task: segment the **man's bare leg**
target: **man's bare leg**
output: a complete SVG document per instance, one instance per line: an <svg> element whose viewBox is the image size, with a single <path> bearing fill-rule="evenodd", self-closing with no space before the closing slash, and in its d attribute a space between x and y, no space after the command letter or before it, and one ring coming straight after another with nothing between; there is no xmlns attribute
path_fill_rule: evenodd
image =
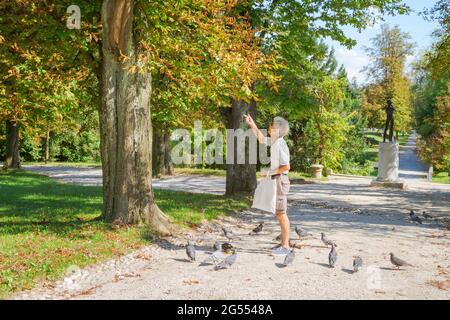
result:
<svg viewBox="0 0 450 320"><path fill-rule="evenodd" d="M276 213L276 217L279 222L281 230L281 245L282 247L289 248L289 241L290 223L287 214L277 210Z"/></svg>

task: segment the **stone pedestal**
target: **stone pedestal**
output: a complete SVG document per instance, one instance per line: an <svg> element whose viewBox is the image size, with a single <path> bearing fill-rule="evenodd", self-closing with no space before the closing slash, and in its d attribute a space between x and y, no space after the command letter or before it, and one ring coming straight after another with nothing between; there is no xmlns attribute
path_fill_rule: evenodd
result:
<svg viewBox="0 0 450 320"><path fill-rule="evenodd" d="M377 181L381 181L392 182L398 180L399 156L399 145L396 143L387 142L379 144L378 161L378 172Z"/></svg>
<svg viewBox="0 0 450 320"><path fill-rule="evenodd" d="M374 186L399 188L401 189L405 188L405 182L398 179L399 163L399 146L397 143L387 142L383 142L379 144L378 161L378 175L376 180L372 181L371 185Z"/></svg>
<svg viewBox="0 0 450 320"><path fill-rule="evenodd" d="M322 176L323 165L317 164L313 164L315 165L311 165L311 168L312 178L319 179L320 179L324 176Z"/></svg>

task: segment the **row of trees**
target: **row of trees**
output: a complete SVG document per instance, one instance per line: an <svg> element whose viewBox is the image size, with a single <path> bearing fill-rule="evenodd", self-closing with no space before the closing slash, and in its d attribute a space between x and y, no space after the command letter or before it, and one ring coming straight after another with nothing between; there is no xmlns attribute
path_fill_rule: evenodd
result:
<svg viewBox="0 0 450 320"><path fill-rule="evenodd" d="M170 171L168 157L168 134L176 127L192 127L196 118L218 127L234 129L245 128L242 115L250 112L264 127L273 115L281 114L292 122L293 163L301 169L319 161L332 169L342 167L346 161L356 161L356 153L364 142L361 132L365 124L359 105L360 91L348 81L344 69L338 66L333 53L320 39L329 37L349 47L356 44L343 33L342 26L349 25L362 30L375 20L374 7L386 14L402 14L409 11L399 0L350 1L346 0L297 1L293 0L177 0L157 1L133 0L78 1L82 14L81 30L65 29L65 10L74 1L16 1L2 2L0 65L3 76L0 86L0 119L6 123L7 133L6 168L18 165L19 131L39 130L37 135L46 138L48 132L69 131L78 125L83 116L89 117L98 110L99 118L104 199L103 217L108 221L118 223L149 223L159 232L170 233L170 223L155 203L151 185L152 163L155 171ZM231 165L227 169L227 195L252 193L256 185L256 166L249 164ZM378 80L396 84L402 72L398 71ZM400 105L404 98L400 94L395 102Z"/></svg>
<svg viewBox="0 0 450 320"><path fill-rule="evenodd" d="M415 68L414 95L414 109L415 125L420 136L418 147L422 159L439 171L450 172L450 54L450 31L449 27L450 19L450 4L446 1L441 0L437 2L435 6L426 13L429 19L437 20L441 27L434 33L435 43L422 56Z"/></svg>

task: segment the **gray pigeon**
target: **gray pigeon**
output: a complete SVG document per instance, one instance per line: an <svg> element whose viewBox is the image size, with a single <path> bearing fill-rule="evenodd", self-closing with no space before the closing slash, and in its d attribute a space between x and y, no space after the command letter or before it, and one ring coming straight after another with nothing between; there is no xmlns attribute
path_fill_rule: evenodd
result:
<svg viewBox="0 0 450 320"><path fill-rule="evenodd" d="M261 223L248 234L250 235L255 234L259 234L263 229L263 223Z"/></svg>
<svg viewBox="0 0 450 320"><path fill-rule="evenodd" d="M187 245L186 248L186 253L187 255L191 261L195 261L195 257L196 253L195 247L191 241L189 240Z"/></svg>
<svg viewBox="0 0 450 320"><path fill-rule="evenodd" d="M424 211L423 210L422 216L426 219L433 219L433 216L429 214Z"/></svg>
<svg viewBox="0 0 450 320"><path fill-rule="evenodd" d="M224 234L225 237L230 240L233 240L233 232L230 230L228 230L223 227L222 230Z"/></svg>
<svg viewBox="0 0 450 320"><path fill-rule="evenodd" d="M300 238L306 237L311 235L306 231L307 230L300 228L302 227L296 226L295 227L295 231L299 237Z"/></svg>
<svg viewBox="0 0 450 320"><path fill-rule="evenodd" d="M418 222L416 223L422 224L422 220L417 216L413 210L411 210L409 216L410 214L410 217L413 222Z"/></svg>
<svg viewBox="0 0 450 320"><path fill-rule="evenodd" d="M359 271L362 268L363 262L362 258L360 256L356 256L353 261L353 271L354 273Z"/></svg>
<svg viewBox="0 0 450 320"><path fill-rule="evenodd" d="M326 238L326 236L322 231L321 235L321 239L323 243L327 246L329 246L333 245L337 247L337 245L332 241Z"/></svg>
<svg viewBox="0 0 450 320"><path fill-rule="evenodd" d="M226 269L232 266L235 262L237 257L237 253L235 249L233 249L233 254L224 259L224 260L215 266L214 270Z"/></svg>
<svg viewBox="0 0 450 320"><path fill-rule="evenodd" d="M335 264L337 260L337 252L334 244L331 244L331 250L329 254L329 266L330 268L334 268Z"/></svg>
<svg viewBox="0 0 450 320"><path fill-rule="evenodd" d="M294 247L285 257L283 265L286 266L290 264L294 261L295 257Z"/></svg>
<svg viewBox="0 0 450 320"><path fill-rule="evenodd" d="M217 250L208 256L203 262L204 263L208 263L212 261L216 265L219 260L219 259L223 257L223 253L220 249L218 250Z"/></svg>
<svg viewBox="0 0 450 320"><path fill-rule="evenodd" d="M398 269L403 266L412 266L412 265L401 259L395 256L394 253L390 253L390 259L391 263L397 267L397 269Z"/></svg>
<svg viewBox="0 0 450 320"><path fill-rule="evenodd" d="M216 241L213 246L213 247L215 251L220 250L221 250L221 243L220 241Z"/></svg>

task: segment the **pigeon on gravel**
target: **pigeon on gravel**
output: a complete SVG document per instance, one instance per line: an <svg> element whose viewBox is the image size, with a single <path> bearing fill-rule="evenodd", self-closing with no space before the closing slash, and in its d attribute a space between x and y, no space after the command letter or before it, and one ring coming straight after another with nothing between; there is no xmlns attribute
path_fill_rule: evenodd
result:
<svg viewBox="0 0 450 320"><path fill-rule="evenodd" d="M220 249L218 250L217 250L208 256L203 262L204 263L208 263L212 261L215 265L223 255L222 251Z"/></svg>
<svg viewBox="0 0 450 320"><path fill-rule="evenodd" d="M221 262L215 266L214 270L226 269L232 266L235 262L237 257L237 253L235 249L233 249L232 254L226 258Z"/></svg>
<svg viewBox="0 0 450 320"><path fill-rule="evenodd" d="M362 268L363 262L362 258L360 256L356 256L355 258L354 256L353 265L353 272L355 273L357 272Z"/></svg>
<svg viewBox="0 0 450 320"><path fill-rule="evenodd" d="M283 264L285 266L287 266L293 262L295 258L295 256L294 247L285 257Z"/></svg>
<svg viewBox="0 0 450 320"><path fill-rule="evenodd" d="M196 253L195 247L191 241L189 240L187 245L186 248L186 253L187 255L191 261L195 261L195 257Z"/></svg>
<svg viewBox="0 0 450 320"><path fill-rule="evenodd" d="M255 234L259 234L263 229L263 223L261 223L248 234L250 235Z"/></svg>
<svg viewBox="0 0 450 320"><path fill-rule="evenodd" d="M397 267L397 269L398 269L403 266L412 266L412 265L401 259L395 256L394 253L390 253L390 259L391 263Z"/></svg>
<svg viewBox="0 0 450 320"><path fill-rule="evenodd" d="M221 245L221 250L226 253L229 253L235 248L229 243L226 242Z"/></svg>
<svg viewBox="0 0 450 320"><path fill-rule="evenodd" d="M213 246L214 250L216 251L221 250L221 247L222 245L220 241L216 241Z"/></svg>
<svg viewBox="0 0 450 320"><path fill-rule="evenodd" d="M327 246L333 245L337 247L337 245L332 241L326 238L325 232L324 234L322 231L321 235L321 239L323 243Z"/></svg>
<svg viewBox="0 0 450 320"><path fill-rule="evenodd" d="M295 231L299 237L300 238L306 237L311 235L304 229L298 226L295 226Z"/></svg>
<svg viewBox="0 0 450 320"><path fill-rule="evenodd" d="M232 239L233 241L233 232L231 230L227 230L227 229L223 227L222 230L224 234L224 235L227 239L231 241Z"/></svg>
<svg viewBox="0 0 450 320"><path fill-rule="evenodd" d="M422 220L417 216L413 210L411 210L409 215L411 219L414 222L418 222L416 223L422 224Z"/></svg>
<svg viewBox="0 0 450 320"><path fill-rule="evenodd" d="M337 252L334 244L331 244L331 250L329 254L329 266L330 268L334 268L335 264L337 260Z"/></svg>
<svg viewBox="0 0 450 320"><path fill-rule="evenodd" d="M433 219L433 216L429 214L424 211L423 210L422 216L426 219Z"/></svg>

